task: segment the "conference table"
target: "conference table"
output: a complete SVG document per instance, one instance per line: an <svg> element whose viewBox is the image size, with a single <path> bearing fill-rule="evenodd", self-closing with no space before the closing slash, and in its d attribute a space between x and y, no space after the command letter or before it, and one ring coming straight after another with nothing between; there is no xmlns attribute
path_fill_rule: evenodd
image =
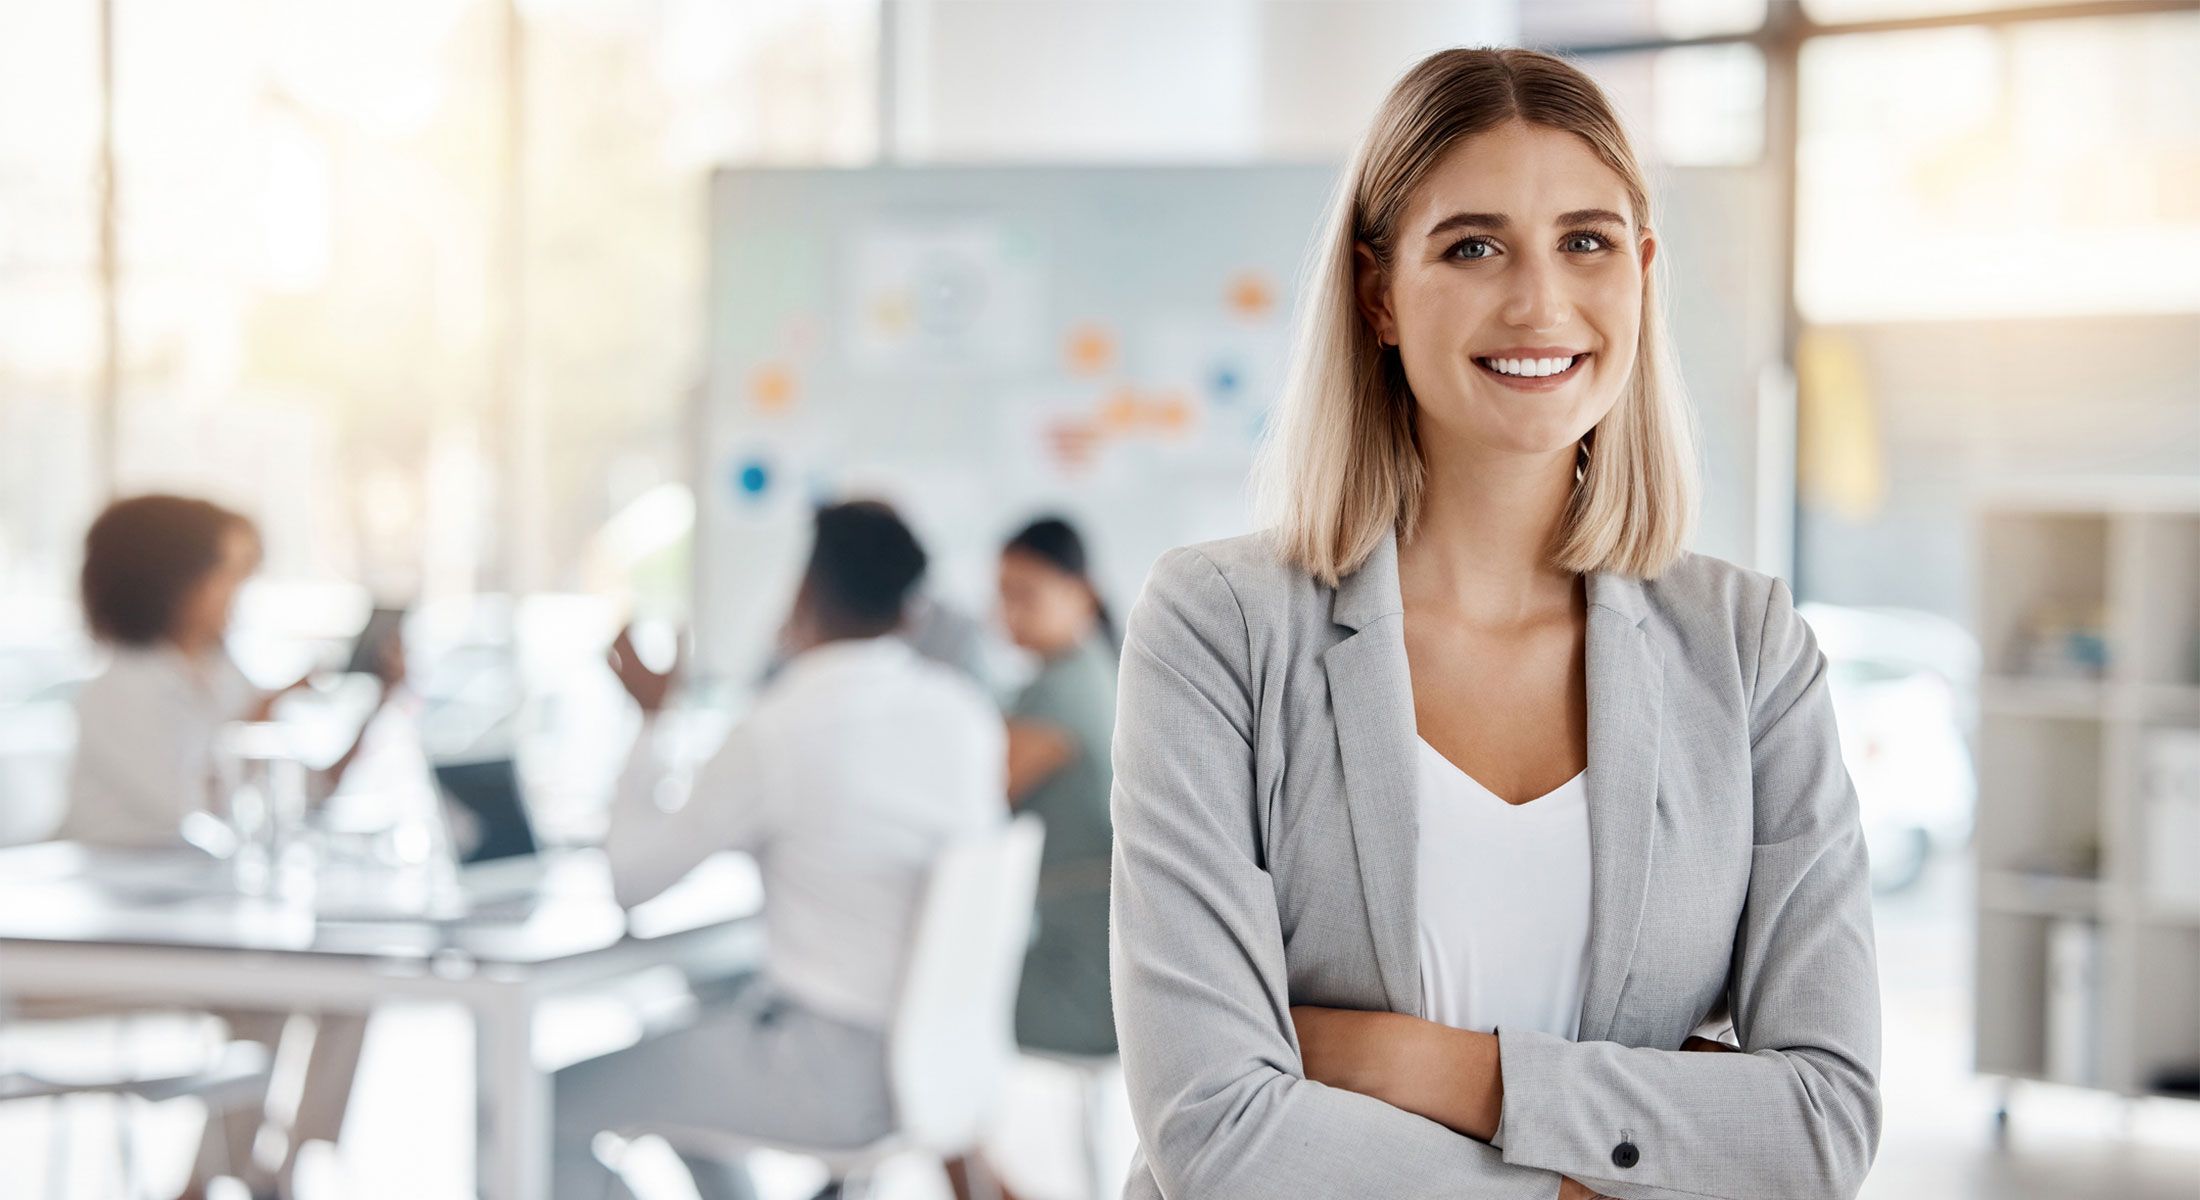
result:
<svg viewBox="0 0 2200 1200"><path fill-rule="evenodd" d="M363 1012L392 1001L456 1002L470 1013L475 1028L479 1194L486 1200L540 1200L550 1189L551 1073L535 1056L536 1022L546 1003L669 965L696 975L723 975L760 959L762 891L752 861L722 855L664 894L628 912L613 902L607 865L594 850L568 850L446 873L440 886L420 885L418 876L320 870L304 886L270 886L260 895L240 892L229 865L193 849L124 851L50 842L0 849L0 1005L32 1004L44 1009L90 1000L103 1005Z"/></svg>

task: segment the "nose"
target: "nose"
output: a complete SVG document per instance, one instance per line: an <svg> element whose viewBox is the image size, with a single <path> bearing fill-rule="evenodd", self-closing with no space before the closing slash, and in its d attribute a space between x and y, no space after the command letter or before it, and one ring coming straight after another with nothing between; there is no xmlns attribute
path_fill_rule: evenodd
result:
<svg viewBox="0 0 2200 1200"><path fill-rule="evenodd" d="M1520 254L1515 257L1516 266L1507 282L1510 289L1501 313L1506 323L1527 330L1538 331L1555 330L1565 321L1569 306L1563 291L1563 282L1558 264L1538 255Z"/></svg>

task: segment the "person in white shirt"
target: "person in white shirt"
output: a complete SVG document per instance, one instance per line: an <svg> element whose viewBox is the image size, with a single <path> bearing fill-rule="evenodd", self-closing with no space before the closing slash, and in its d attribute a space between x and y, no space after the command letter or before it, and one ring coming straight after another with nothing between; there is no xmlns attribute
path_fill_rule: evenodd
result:
<svg viewBox="0 0 2200 1200"><path fill-rule="evenodd" d="M1005 730L997 708L967 677L923 657L896 633L927 559L904 523L881 503L852 501L819 510L812 550L787 630L797 652L695 777L685 803L670 811L652 734L675 673L648 669L623 633L611 652L612 665L646 718L618 790L605 845L619 902L629 907L653 897L719 850L753 853L764 881L767 947L761 969L723 988L692 1024L556 1074L556 1200L597 1200L611 1193L589 1146L597 1132L642 1124L673 1125L830 1146L864 1144L892 1129L885 1037L921 891L935 856L951 841L1004 820ZM753 1197L745 1169L700 1161L689 1164L702 1200Z"/></svg>
<svg viewBox="0 0 2200 1200"><path fill-rule="evenodd" d="M274 701L306 680L272 692L258 689L230 658L225 646L235 594L260 564L260 538L248 518L204 500L156 493L115 501L98 516L87 532L79 585L87 625L109 652L107 666L74 698L79 736L69 775L69 805L56 837L95 846L146 848L183 845L188 818L216 808L214 748L221 726L236 720L266 720ZM366 1023L360 1016L315 1015L306 1080L295 1113L289 1116L285 1156L272 1170L255 1162L252 1149L263 1122L286 1123L262 1102L237 1106L208 1126L185 1198L200 1198L217 1173L235 1175L257 1195L288 1194L298 1149L308 1140L336 1140L346 1108ZM219 1013L235 1037L276 1047L293 1014L226 1010ZM403 646L391 638L377 672L385 701L403 679ZM358 750L357 741L320 779L320 790L332 789Z"/></svg>

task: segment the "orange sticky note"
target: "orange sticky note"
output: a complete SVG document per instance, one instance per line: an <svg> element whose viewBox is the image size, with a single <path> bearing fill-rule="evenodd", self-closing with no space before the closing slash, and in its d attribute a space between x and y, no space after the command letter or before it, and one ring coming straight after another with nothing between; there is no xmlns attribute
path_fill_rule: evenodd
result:
<svg viewBox="0 0 2200 1200"><path fill-rule="evenodd" d="M1098 374L1114 364L1116 350L1115 339L1107 329L1095 324L1084 324L1072 330L1065 344L1065 360L1072 373L1084 375Z"/></svg>
<svg viewBox="0 0 2200 1200"><path fill-rule="evenodd" d="M1227 305L1239 315L1250 318L1259 318L1267 315L1276 303L1275 289L1263 273L1256 271L1242 271L1232 278L1227 291Z"/></svg>
<svg viewBox="0 0 2200 1200"><path fill-rule="evenodd" d="M1122 388L1113 393L1100 409L1100 423L1104 429L1121 432L1134 428L1142 417L1143 403L1138 394L1130 388Z"/></svg>
<svg viewBox="0 0 2200 1200"><path fill-rule="evenodd" d="M1159 427L1173 433L1180 433L1188 427L1191 419L1191 408L1185 397L1179 393L1171 393L1160 401L1154 408L1154 420Z"/></svg>
<svg viewBox="0 0 2200 1200"><path fill-rule="evenodd" d="M792 371L781 363L768 363L761 366L751 375L751 396L759 409L770 412L782 411L791 406L797 391L797 384Z"/></svg>

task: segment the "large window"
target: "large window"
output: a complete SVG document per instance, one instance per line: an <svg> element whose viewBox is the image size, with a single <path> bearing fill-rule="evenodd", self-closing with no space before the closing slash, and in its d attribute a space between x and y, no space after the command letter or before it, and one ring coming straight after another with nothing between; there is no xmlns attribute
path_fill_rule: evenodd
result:
<svg viewBox="0 0 2200 1200"><path fill-rule="evenodd" d="M477 441L484 411L498 110L496 6L431 0L363 5L333 0L116 0L114 21L121 362L115 471L118 490L184 489L239 506L263 525L271 580L341 577L392 593L471 584L478 542L442 547L437 578L419 547L439 542L427 530L478 530L465 470L451 478L452 448Z"/></svg>
<svg viewBox="0 0 2200 1200"><path fill-rule="evenodd" d="M12 6L0 24L0 589L65 610L82 527L107 490L183 489L242 507L265 528L270 581L344 580L387 595L455 595L484 590L622 586L602 575L645 570L659 590L681 586L660 561L644 566L602 532L620 512L683 478L682 407L698 381L708 169L722 162L862 163L876 151L876 0L635 3L589 0L112 0L112 92L102 89L100 6L90 0ZM116 249L111 292L100 277L102 101L112 97ZM113 404L105 398L103 301L115 304Z"/></svg>
<svg viewBox="0 0 2200 1200"><path fill-rule="evenodd" d="M524 258L520 266L523 373L514 437L525 447L514 482L535 519L535 556L522 585L615 594L637 592L647 608L677 608L686 601L685 546L679 525L647 515L680 510L673 498L691 470L682 422L701 379L709 172L718 163L858 164L874 160L878 145L875 67L878 10L872 0L788 3L634 5L623 0L561 0L529 6L525 35Z"/></svg>
<svg viewBox="0 0 2200 1200"><path fill-rule="evenodd" d="M93 463L101 348L98 255L100 108L97 9L87 0L56 0L11 8L0 34L0 599L22 624L31 605L42 625L60 606L81 525L99 490Z"/></svg>
<svg viewBox="0 0 2200 1200"><path fill-rule="evenodd" d="M1610 44L1615 42L1672 39L1752 32L1765 23L1768 0L1535 0L1519 4L1521 32L1526 45ZM1790 3L1794 0L1769 0L1773 3Z"/></svg>
<svg viewBox="0 0 2200 1200"><path fill-rule="evenodd" d="M2200 15L2037 22L1812 39L1803 50L1799 157L1797 300L1806 318L1817 321L2195 311L2200 305L2200 100Z"/></svg>
<svg viewBox="0 0 2200 1200"><path fill-rule="evenodd" d="M1639 141L1639 151L1656 164L1673 167L1741 166L1759 163L1765 154L1765 56L1757 46L1744 42L1682 47L1590 58L1584 64L1613 99Z"/></svg>

